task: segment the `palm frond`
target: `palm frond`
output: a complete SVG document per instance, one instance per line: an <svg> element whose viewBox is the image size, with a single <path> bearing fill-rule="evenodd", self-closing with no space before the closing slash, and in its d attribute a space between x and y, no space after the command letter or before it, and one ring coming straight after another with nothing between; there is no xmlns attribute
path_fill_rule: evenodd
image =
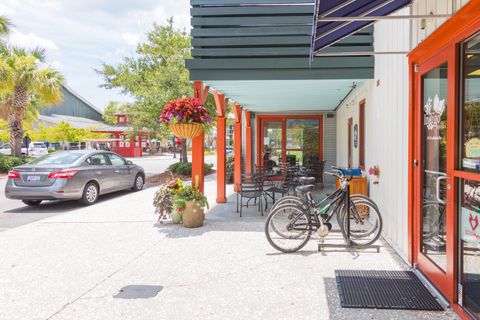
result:
<svg viewBox="0 0 480 320"><path fill-rule="evenodd" d="M7 35L10 31L13 25L12 26L11 20L3 16L0 16L0 36Z"/></svg>

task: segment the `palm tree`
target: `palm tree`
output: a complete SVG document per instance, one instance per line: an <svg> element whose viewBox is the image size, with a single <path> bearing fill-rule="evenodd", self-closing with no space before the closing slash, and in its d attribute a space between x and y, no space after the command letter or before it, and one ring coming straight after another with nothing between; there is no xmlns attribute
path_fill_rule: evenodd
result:
<svg viewBox="0 0 480 320"><path fill-rule="evenodd" d="M10 141L12 148L12 156L21 156L21 144L24 132L23 125L25 115L32 105L48 105L57 104L61 102L63 98L60 88L64 81L63 76L57 71L48 66L45 66L45 52L41 49L28 50L14 47L4 47L0 52L0 114L7 118L10 132Z"/></svg>
<svg viewBox="0 0 480 320"><path fill-rule="evenodd" d="M9 19L5 17L1 16L0 17L0 36L3 36L8 35L11 27L11 23Z"/></svg>

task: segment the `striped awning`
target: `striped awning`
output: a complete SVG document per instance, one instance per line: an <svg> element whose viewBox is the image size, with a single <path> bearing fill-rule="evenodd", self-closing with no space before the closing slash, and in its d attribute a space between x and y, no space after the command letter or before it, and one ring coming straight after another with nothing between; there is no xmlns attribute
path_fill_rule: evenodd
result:
<svg viewBox="0 0 480 320"><path fill-rule="evenodd" d="M316 6L315 23L313 35L312 48L314 54L344 38L374 23L376 20L365 20L365 18L370 16L375 17L388 15L410 4L412 0L318 0ZM332 18L338 17L347 18L353 20L343 21L326 21L321 19ZM354 18L362 18L357 20Z"/></svg>

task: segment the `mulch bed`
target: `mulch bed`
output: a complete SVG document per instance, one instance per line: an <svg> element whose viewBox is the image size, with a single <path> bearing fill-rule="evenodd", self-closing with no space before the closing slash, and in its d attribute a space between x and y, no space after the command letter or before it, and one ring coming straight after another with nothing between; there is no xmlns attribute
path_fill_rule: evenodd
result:
<svg viewBox="0 0 480 320"><path fill-rule="evenodd" d="M186 181L191 179L191 175L181 175L174 173L170 171L166 171L164 172L147 178L146 180L146 184L150 186L155 185L160 185L174 179L179 179L183 181ZM214 170L210 170L207 172L205 172L205 175L211 174L217 172Z"/></svg>

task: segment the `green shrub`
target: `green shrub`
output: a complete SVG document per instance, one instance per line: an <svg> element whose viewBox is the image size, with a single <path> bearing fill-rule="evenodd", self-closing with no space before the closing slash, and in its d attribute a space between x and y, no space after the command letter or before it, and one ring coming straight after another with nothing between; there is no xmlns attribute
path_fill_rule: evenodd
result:
<svg viewBox="0 0 480 320"><path fill-rule="evenodd" d="M175 163L171 164L168 168L168 170L174 173L178 173L177 172L178 167L183 163L180 162Z"/></svg>
<svg viewBox="0 0 480 320"><path fill-rule="evenodd" d="M6 173L11 170L16 166L18 166L26 163L30 160L29 159L28 157L16 157L1 155L0 153L0 173Z"/></svg>
<svg viewBox="0 0 480 320"><path fill-rule="evenodd" d="M187 176L192 174L192 164L190 163L182 163L178 162L180 163L175 163L169 166L168 169L169 170L174 173ZM207 174L211 172L213 167L213 164L204 164L204 170L205 174Z"/></svg>

